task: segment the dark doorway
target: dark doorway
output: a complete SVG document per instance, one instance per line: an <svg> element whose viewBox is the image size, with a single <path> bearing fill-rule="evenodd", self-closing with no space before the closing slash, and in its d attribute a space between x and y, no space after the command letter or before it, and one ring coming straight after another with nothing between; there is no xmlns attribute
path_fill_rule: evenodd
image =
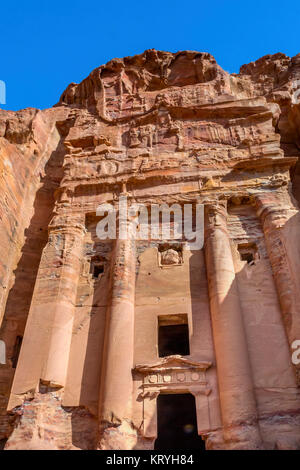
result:
<svg viewBox="0 0 300 470"><path fill-rule="evenodd" d="M154 449L157 450L170 450L174 449L179 450L183 449L196 450L205 450L205 444L197 432L196 409L194 396L190 394L160 394L157 399L157 412L158 438L156 439Z"/></svg>

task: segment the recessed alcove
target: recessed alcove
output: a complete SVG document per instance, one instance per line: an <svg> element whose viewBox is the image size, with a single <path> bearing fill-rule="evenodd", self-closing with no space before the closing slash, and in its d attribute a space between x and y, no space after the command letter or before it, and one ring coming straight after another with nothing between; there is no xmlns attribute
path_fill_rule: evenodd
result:
<svg viewBox="0 0 300 470"><path fill-rule="evenodd" d="M245 261L250 265L254 264L254 263L257 258L257 247L256 243L252 242L248 242L250 243L242 243L238 244L238 253L239 251L241 261Z"/></svg>
<svg viewBox="0 0 300 470"><path fill-rule="evenodd" d="M91 259L90 269L90 273L92 274L93 279L98 279L100 275L102 275L104 272L105 265L104 262L101 257L96 256Z"/></svg>
<svg viewBox="0 0 300 470"><path fill-rule="evenodd" d="M181 314L179 315L167 315L158 317L158 351L159 357L164 357L172 355L180 355L184 356L190 354L189 337L188 319L186 314Z"/></svg>
<svg viewBox="0 0 300 470"><path fill-rule="evenodd" d="M102 265L93 265L93 269L92 271L93 277L94 279L98 279L99 275L102 274L103 274L104 270L104 266Z"/></svg>
<svg viewBox="0 0 300 470"><path fill-rule="evenodd" d="M159 264L162 267L171 266L182 265L183 260L182 245L179 243L163 243L158 246Z"/></svg>

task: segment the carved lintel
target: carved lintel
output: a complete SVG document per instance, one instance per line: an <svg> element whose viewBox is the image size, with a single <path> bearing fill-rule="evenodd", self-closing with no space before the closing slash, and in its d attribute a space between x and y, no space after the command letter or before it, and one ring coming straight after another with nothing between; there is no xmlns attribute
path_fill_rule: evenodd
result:
<svg viewBox="0 0 300 470"><path fill-rule="evenodd" d="M211 362L205 361L198 362L187 359L179 355L173 355L164 358L159 362L152 364L139 364L134 367L133 371L138 373L145 374L161 372L166 372L172 370L177 371L175 370L189 369L206 371L212 364Z"/></svg>
<svg viewBox="0 0 300 470"><path fill-rule="evenodd" d="M141 391L138 397L140 399L153 399L157 397L159 393L183 393L192 392L195 396L200 395L208 396L211 390L206 379L205 372L213 363L206 361L196 362L178 355L165 357L159 362L154 364L138 365L132 371L143 376L143 382L140 387Z"/></svg>

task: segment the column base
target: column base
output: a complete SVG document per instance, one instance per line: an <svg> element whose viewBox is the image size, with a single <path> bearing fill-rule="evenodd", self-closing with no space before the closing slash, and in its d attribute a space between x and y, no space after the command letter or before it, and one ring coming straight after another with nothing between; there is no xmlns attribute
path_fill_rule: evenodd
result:
<svg viewBox="0 0 300 470"><path fill-rule="evenodd" d="M95 450L97 442L98 420L85 407L73 407L67 408L62 406L62 391L46 391L42 388L31 400L25 399L22 405L13 411L18 416L14 428L4 447L4 450Z"/></svg>
<svg viewBox="0 0 300 470"><path fill-rule="evenodd" d="M138 432L134 428L130 422L126 420L122 420L120 424L104 422L100 425L100 437L98 447L99 450L132 450L136 448L138 440Z"/></svg>

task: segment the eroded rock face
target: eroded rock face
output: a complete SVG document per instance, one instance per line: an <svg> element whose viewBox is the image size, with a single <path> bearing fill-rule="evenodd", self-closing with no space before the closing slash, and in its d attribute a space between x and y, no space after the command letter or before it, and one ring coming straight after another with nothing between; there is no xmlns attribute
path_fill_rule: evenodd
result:
<svg viewBox="0 0 300 470"><path fill-rule="evenodd" d="M180 257L177 251L172 249L169 249L162 252L161 257L161 263L164 265L168 265L179 264L180 262Z"/></svg>
<svg viewBox="0 0 300 470"><path fill-rule="evenodd" d="M298 203L300 199L299 169L300 141L300 56L270 55L242 67L238 75L223 71L210 54L191 51L172 53L149 50L140 55L113 60L93 71L81 84L70 84L55 107L45 110L0 111L0 338L6 344L6 364L0 364L0 437L9 449L115 449L152 449L157 435L156 403L160 393L193 393L198 430L208 449L300 448L300 420L299 365L292 362L293 343L300 338L300 231ZM144 240L100 240L96 234L98 204L109 203L117 208L120 195L127 196L128 203L159 204L205 204L205 248L190 251L184 240L162 242L152 236ZM165 326L188 325L190 355L171 354L168 359L158 357L158 330L162 316Z"/></svg>

